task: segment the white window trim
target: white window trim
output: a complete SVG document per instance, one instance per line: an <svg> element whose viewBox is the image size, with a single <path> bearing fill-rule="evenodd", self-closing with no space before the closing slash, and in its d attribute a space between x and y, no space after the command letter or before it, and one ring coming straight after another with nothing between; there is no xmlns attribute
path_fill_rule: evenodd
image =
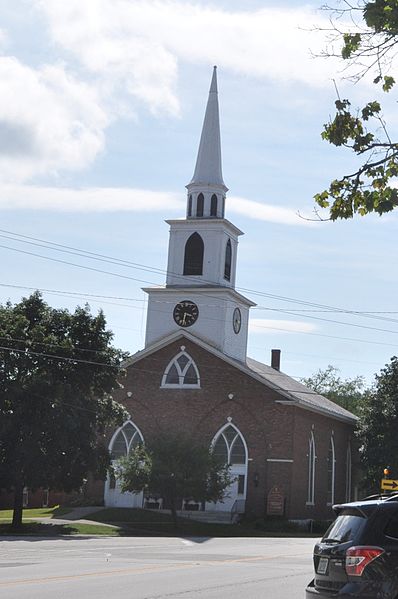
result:
<svg viewBox="0 0 398 599"><path fill-rule="evenodd" d="M331 435L330 440L330 446L332 449L332 472L331 489L332 501L327 503L328 506L332 506L334 504L335 498L335 470L336 462L335 451L335 447L333 435ZM328 486L327 493L329 496L329 488ZM329 484L329 479L328 482Z"/></svg>
<svg viewBox="0 0 398 599"><path fill-rule="evenodd" d="M352 453L351 444L349 440L347 447L346 458L346 487L345 491L346 495L346 501L351 501L352 487Z"/></svg>
<svg viewBox="0 0 398 599"><path fill-rule="evenodd" d="M161 388L174 389L200 389L200 378L199 371L192 357L184 350L182 350L169 362L163 375L161 384ZM184 384L183 382L187 371L192 364L195 371L197 378L198 383L194 384ZM166 382L168 374L174 364L176 368L179 376L180 383L169 384ZM182 370L177 360L184 354L188 359L188 361L183 370Z"/></svg>
<svg viewBox="0 0 398 599"><path fill-rule="evenodd" d="M315 505L315 487L316 465L316 448L314 435L312 430L311 435L309 439L308 467L308 477L307 498L306 505L313 506Z"/></svg>
<svg viewBox="0 0 398 599"><path fill-rule="evenodd" d="M245 464L238 465L244 467L244 471L240 473L245 476L244 493L239 495L240 498L244 497L245 499L247 496L248 470L248 466L250 458L249 457L248 447L245 439L242 433L232 422L228 421L227 423L218 430L212 441L210 445L211 449L213 449L218 439L228 427L234 428L237 434L241 439L243 443L245 450L246 457ZM224 440L226 444L228 453L228 464L229 462L231 453L236 437L230 447L224 435Z"/></svg>

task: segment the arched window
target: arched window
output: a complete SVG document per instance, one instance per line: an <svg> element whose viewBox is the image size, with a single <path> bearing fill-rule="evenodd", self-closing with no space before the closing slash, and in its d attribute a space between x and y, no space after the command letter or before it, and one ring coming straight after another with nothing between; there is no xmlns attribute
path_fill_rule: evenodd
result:
<svg viewBox="0 0 398 599"><path fill-rule="evenodd" d="M183 275L202 275L203 267L204 244L201 236L197 233L193 233L188 239L185 246L184 262L184 266Z"/></svg>
<svg viewBox="0 0 398 599"><path fill-rule="evenodd" d="M230 282L231 274L232 252L231 240L229 238L226 245L225 256L224 278Z"/></svg>
<svg viewBox="0 0 398 599"><path fill-rule="evenodd" d="M112 460L116 460L127 455L139 444L143 442L143 439L142 435L138 429L131 421L127 421L123 426L116 431L110 442L109 448Z"/></svg>
<svg viewBox="0 0 398 599"><path fill-rule="evenodd" d="M187 213L188 217L191 217L192 215L192 195L189 195L188 202L188 209Z"/></svg>
<svg viewBox="0 0 398 599"><path fill-rule="evenodd" d="M352 466L352 462L351 443L349 442L347 447L346 460L346 500L347 502L351 501L351 480Z"/></svg>
<svg viewBox="0 0 398 599"><path fill-rule="evenodd" d="M213 194L211 198L210 216L214 217L217 216L217 206L218 202L217 195L215 194Z"/></svg>
<svg viewBox="0 0 398 599"><path fill-rule="evenodd" d="M202 193L200 193L197 198L197 202L196 215L198 217L203 217L204 209L204 197Z"/></svg>
<svg viewBox="0 0 398 599"><path fill-rule="evenodd" d="M225 196L223 196L222 201L222 218L224 218L225 212Z"/></svg>
<svg viewBox="0 0 398 599"><path fill-rule="evenodd" d="M195 363L189 354L185 352L185 348L181 348L181 352L171 360L166 369L163 376L161 385L162 387L181 388L200 388L200 378L198 369Z"/></svg>
<svg viewBox="0 0 398 599"><path fill-rule="evenodd" d="M334 503L335 479L335 452L334 441L333 436L331 436L329 446L327 462L327 503L331 505Z"/></svg>
<svg viewBox="0 0 398 599"><path fill-rule="evenodd" d="M241 434L233 425L227 425L219 434L216 438L213 444L213 454L219 459L221 463L232 465L245 465L247 461L247 450Z"/></svg>
<svg viewBox="0 0 398 599"><path fill-rule="evenodd" d="M309 439L308 458L308 485L307 500L307 504L315 504L315 467L316 459L315 446L315 442L313 433L312 431Z"/></svg>

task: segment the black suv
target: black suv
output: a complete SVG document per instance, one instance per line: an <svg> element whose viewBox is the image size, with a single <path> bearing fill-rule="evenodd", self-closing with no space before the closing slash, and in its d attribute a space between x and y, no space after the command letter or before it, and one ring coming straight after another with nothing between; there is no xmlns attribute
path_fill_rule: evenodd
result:
<svg viewBox="0 0 398 599"><path fill-rule="evenodd" d="M314 561L315 577L306 588L306 599L351 599L357 597L363 599L398 599L398 494L388 496L374 496L360 501L332 506L337 518L331 525L320 542L315 545L313 557Z"/></svg>

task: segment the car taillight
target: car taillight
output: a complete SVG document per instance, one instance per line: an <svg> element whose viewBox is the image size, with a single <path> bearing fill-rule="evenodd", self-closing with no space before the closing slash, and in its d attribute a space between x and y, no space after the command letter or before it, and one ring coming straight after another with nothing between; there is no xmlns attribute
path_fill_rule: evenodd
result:
<svg viewBox="0 0 398 599"><path fill-rule="evenodd" d="M384 550L378 547L366 546L355 546L348 549L346 552L345 568L348 575L355 576L361 576L366 566L371 562L382 554Z"/></svg>

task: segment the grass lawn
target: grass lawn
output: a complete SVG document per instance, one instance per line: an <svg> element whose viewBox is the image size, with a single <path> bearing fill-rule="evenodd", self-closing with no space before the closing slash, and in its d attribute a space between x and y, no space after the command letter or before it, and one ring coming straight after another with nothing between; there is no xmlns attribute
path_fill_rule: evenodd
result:
<svg viewBox="0 0 398 599"><path fill-rule="evenodd" d="M271 520L266 523L260 521L244 523L236 525L207 523L184 518L178 518L178 530L175 529L170 514L161 512L140 509L120 508L104 509L85 516L85 520L91 520L90 524L72 521L62 524L51 524L51 518L60 518L69 512L71 508L61 508L57 506L53 508L27 509L23 510L23 523L21 528L17 533L11 529L12 510L0 510L0 535L33 535L46 536L69 535L146 536L188 536L221 537L319 537L319 533L312 534L305 531L299 530L287 522ZM34 522L35 518L48 518L48 522Z"/></svg>
<svg viewBox="0 0 398 599"><path fill-rule="evenodd" d="M34 518L58 518L71 511L71 508L60 507L59 505L49 508L41 508L23 509L23 520L28 520ZM13 510L0 510L0 524L5 523L10 523L12 520Z"/></svg>

